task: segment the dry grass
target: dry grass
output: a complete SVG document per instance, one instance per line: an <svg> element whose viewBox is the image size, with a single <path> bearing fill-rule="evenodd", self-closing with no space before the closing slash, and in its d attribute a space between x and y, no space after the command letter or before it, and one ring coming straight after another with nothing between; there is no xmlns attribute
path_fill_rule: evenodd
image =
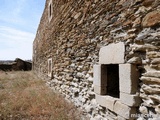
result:
<svg viewBox="0 0 160 120"><path fill-rule="evenodd" d="M0 71L0 120L9 120L7 119L16 120L67 120L76 120L80 119L80 112L71 104L67 102L59 95L50 90L49 88L45 86L45 82L41 80L34 76L32 72L7 72L7 73Z"/></svg>

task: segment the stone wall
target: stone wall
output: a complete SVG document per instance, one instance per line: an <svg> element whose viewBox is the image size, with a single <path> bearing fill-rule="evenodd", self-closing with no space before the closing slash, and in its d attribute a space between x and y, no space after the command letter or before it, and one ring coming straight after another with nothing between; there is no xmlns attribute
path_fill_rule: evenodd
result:
<svg viewBox="0 0 160 120"><path fill-rule="evenodd" d="M122 115L118 116L114 111L97 104L95 97L93 82L93 66L99 62L99 52L102 47L115 43L123 42L125 46L124 63L135 65L140 73L138 91L137 93L143 102L137 108L137 117L141 118L146 117L145 114L152 118L158 118L160 113L160 40L160 0L81 0L61 0L57 1L53 0L46 0L46 4L37 32L36 37L33 43L33 70L40 76L46 78L51 78L48 82L49 86L65 95L66 98L74 102L77 107L83 108L89 117L95 119L101 118L106 119L126 119ZM112 54L112 51L105 54Z"/></svg>

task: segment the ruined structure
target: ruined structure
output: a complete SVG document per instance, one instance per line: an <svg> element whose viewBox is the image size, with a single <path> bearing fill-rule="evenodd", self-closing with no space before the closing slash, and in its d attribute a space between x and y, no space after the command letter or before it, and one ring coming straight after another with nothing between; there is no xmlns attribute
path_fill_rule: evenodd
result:
<svg viewBox="0 0 160 120"><path fill-rule="evenodd" d="M137 119L141 120L145 119L160 119L160 0L76 0L46 0L46 4L37 32L36 37L33 43L33 69L37 75L47 79L49 78L48 85L61 93L68 99L75 103L75 105L83 109L91 119L127 120Z"/></svg>
<svg viewBox="0 0 160 120"><path fill-rule="evenodd" d="M11 61L7 63L3 62L0 64L0 70L7 71L12 71L10 70L17 71L23 71L21 70L25 71L29 71L32 70L32 63L28 61L25 61L19 58L17 58L13 61Z"/></svg>

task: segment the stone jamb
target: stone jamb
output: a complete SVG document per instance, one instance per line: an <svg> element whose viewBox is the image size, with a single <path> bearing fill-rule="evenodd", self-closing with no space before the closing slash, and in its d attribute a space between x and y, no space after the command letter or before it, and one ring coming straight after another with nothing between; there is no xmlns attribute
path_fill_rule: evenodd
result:
<svg viewBox="0 0 160 120"><path fill-rule="evenodd" d="M49 58L48 61L48 75L51 79L53 74L52 73L52 66L53 68L52 63L52 58Z"/></svg>

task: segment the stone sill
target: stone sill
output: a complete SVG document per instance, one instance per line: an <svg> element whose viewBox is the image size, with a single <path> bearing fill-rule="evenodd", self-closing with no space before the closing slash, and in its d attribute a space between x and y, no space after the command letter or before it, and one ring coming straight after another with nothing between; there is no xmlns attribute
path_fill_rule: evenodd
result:
<svg viewBox="0 0 160 120"><path fill-rule="evenodd" d="M104 96L96 94L96 100L98 104L104 107L105 107L110 110L114 112L118 115L124 118L124 119L128 119L131 120L136 118L132 118L131 116L132 114L136 114L137 113L136 108L137 107L133 106L132 107L127 105L123 103L120 99L116 98L106 95Z"/></svg>

